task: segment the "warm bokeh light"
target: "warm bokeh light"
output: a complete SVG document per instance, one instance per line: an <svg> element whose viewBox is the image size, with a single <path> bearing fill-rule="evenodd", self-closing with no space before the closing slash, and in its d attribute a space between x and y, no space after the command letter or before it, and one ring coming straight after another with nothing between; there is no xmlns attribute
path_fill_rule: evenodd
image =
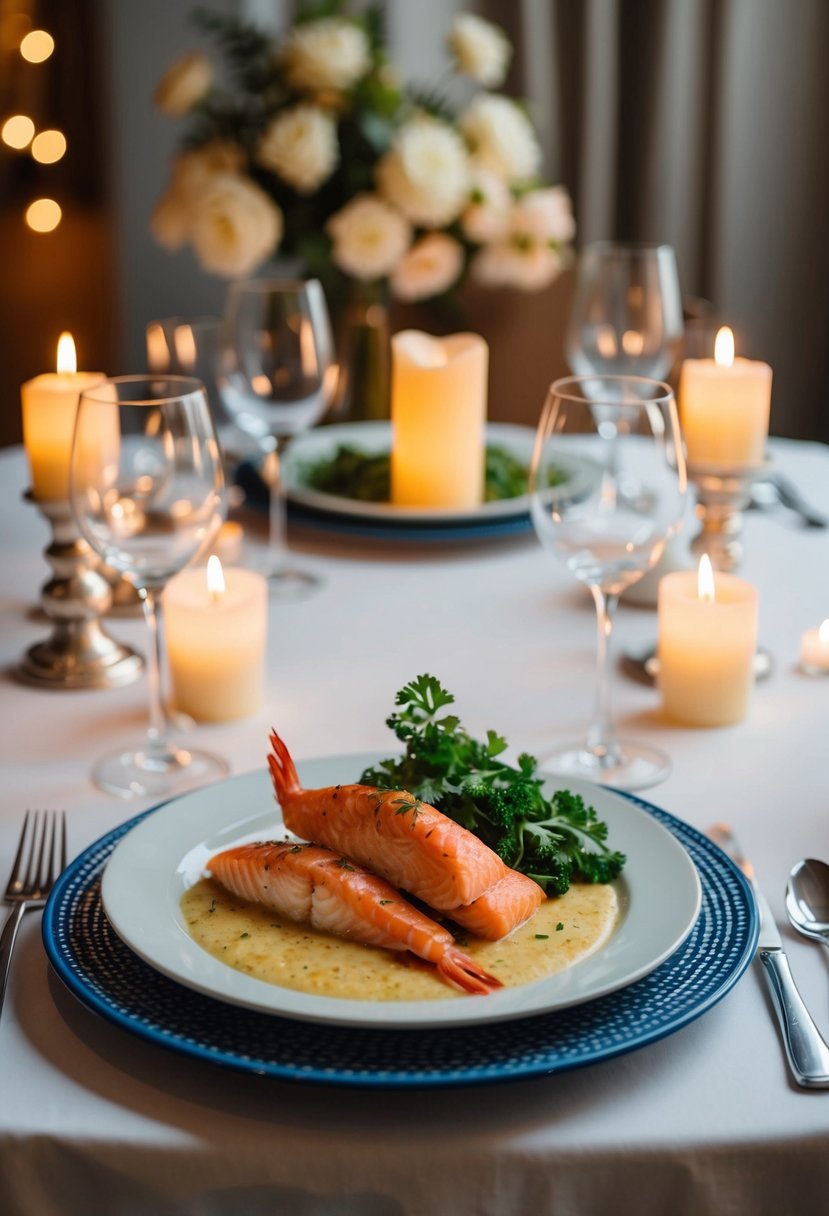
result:
<svg viewBox="0 0 829 1216"><path fill-rule="evenodd" d="M43 164L51 164L60 160L65 154L67 145L66 138L60 130L54 129L47 129L38 133L32 141L31 154L36 161Z"/></svg>
<svg viewBox="0 0 829 1216"><path fill-rule="evenodd" d="M819 628L818 633L820 642L825 645L829 644L829 617L822 622Z"/></svg>
<svg viewBox="0 0 829 1216"><path fill-rule="evenodd" d="M32 140L35 133L35 125L31 118L25 115L19 114L10 117L5 121L0 132L0 136L6 145L17 150L25 149Z"/></svg>
<svg viewBox="0 0 829 1216"><path fill-rule="evenodd" d="M73 336L70 332L65 331L60 334L57 348L56 367L57 373L77 373L77 360L76 349Z"/></svg>
<svg viewBox="0 0 829 1216"><path fill-rule="evenodd" d="M735 346L733 332L729 327L725 326L720 329L716 335L714 357L717 365L723 367L730 367L734 364Z"/></svg>
<svg viewBox="0 0 829 1216"><path fill-rule="evenodd" d="M60 223L62 216L61 208L55 200L47 198L41 198L33 202L28 208L25 215L27 225L34 231L42 233L52 232Z"/></svg>
<svg viewBox="0 0 829 1216"><path fill-rule="evenodd" d="M36 29L25 35L20 44L20 55L30 63L41 63L50 57L54 50L55 45L54 40L50 34L44 30Z"/></svg>
<svg viewBox="0 0 829 1216"><path fill-rule="evenodd" d="M703 554L700 559L698 574L698 596L701 601L712 603L715 601L715 585L713 569L711 561L707 554Z"/></svg>

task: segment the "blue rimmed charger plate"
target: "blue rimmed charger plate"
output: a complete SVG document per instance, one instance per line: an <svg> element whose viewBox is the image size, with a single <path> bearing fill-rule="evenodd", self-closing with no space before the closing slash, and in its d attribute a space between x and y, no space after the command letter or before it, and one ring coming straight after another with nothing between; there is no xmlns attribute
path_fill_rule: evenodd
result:
<svg viewBox="0 0 829 1216"><path fill-rule="evenodd" d="M332 1026L296 1021L228 1004L184 987L147 965L122 942L108 922L101 901L101 874L117 843L152 811L135 817L95 842L70 865L54 888L43 916L43 938L49 960L70 991L91 1010L143 1039L191 1057L259 1075L343 1086L432 1087L494 1083L557 1073L612 1058L661 1039L701 1016L728 993L748 966L757 945L758 925L754 899L743 875L713 843L690 826L639 798L627 795L631 802L653 815L685 847L699 873L703 895L699 916L688 937L669 959L644 978L623 989L579 1006L513 1021L453 1028L403 1030Z"/></svg>

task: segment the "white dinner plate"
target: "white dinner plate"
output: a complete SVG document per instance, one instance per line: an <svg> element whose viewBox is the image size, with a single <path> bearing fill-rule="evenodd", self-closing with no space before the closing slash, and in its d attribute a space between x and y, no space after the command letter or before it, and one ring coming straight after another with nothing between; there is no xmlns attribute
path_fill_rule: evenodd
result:
<svg viewBox="0 0 829 1216"><path fill-rule="evenodd" d="M307 484L304 471L309 464L332 458L340 445L348 445L368 454L389 452L391 447L391 424L387 422L361 422L320 427L309 431L295 438L286 449L282 470L285 492L290 501L312 509L372 522L445 523L486 523L526 516L529 511L528 495L484 503L473 509L459 509L400 507L387 503L365 502L316 490ZM505 448L529 468L535 437L535 429L511 424L491 423L486 426L486 444Z"/></svg>
<svg viewBox="0 0 829 1216"><path fill-rule="evenodd" d="M103 873L102 897L105 912L117 934L147 963L181 983L220 1000L287 1017L350 1026L436 1027L491 1022L538 1014L582 1003L627 986L652 971L678 948L693 927L700 908L701 889L696 867L680 842L651 815L610 791L581 782L550 779L548 789L565 786L582 794L608 824L610 845L628 857L623 875L616 883L621 909L620 924L601 950L562 972L536 982L483 995L453 999L403 1002L364 1001L317 996L269 984L226 966L198 945L187 931L180 908L182 893L203 876L206 862L214 853L237 843L284 835L281 814L275 803L269 776L264 770L233 777L176 798L142 821L118 843ZM320 758L297 765L306 788L355 781L377 755Z"/></svg>

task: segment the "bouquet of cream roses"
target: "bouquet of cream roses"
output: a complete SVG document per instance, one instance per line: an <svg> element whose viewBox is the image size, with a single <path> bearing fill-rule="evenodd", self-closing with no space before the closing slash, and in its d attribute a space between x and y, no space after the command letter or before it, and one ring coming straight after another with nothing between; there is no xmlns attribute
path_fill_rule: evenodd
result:
<svg viewBox="0 0 829 1216"><path fill-rule="evenodd" d="M293 27L275 44L262 31L206 12L196 18L215 42L226 67L226 83L220 84L212 61L197 51L170 67L156 90L155 102L167 116L188 118L184 148L174 161L170 184L152 215L155 239L173 251L190 243L203 268L225 277L246 277L277 254L295 257L330 290L354 281L387 283L393 296L408 301L432 299L449 292L468 276L482 284L536 290L557 277L575 229L567 190L540 182L541 148L524 107L496 90L502 85L512 50L501 29L474 14L455 15L447 41L455 71L467 79L465 103L450 107L444 91L405 88L386 54L381 6L376 5L351 16L344 0L301 0Z"/></svg>

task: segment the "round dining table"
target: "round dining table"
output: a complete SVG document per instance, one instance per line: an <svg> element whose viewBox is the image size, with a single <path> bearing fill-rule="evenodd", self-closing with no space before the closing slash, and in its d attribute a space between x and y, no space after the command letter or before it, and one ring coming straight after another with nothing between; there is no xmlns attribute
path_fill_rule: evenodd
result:
<svg viewBox="0 0 829 1216"><path fill-rule="evenodd" d="M762 969L752 950L716 998L693 1006L694 1014L639 1038L622 1025L618 1049L581 1052L568 1067L554 1065L555 1013L518 1020L523 1043L544 1038L540 1067L475 1069L476 1029L448 1028L467 1071L407 1080L406 1060L417 1055L419 1028L355 1030L367 1069L397 1041L401 1059L371 1077L330 1067L331 1041L320 1028L320 1053L331 1069L291 1070L292 1022L274 1015L266 1034L287 1065L281 1073L246 1065L242 1044L214 1057L89 1002L56 962L67 943L43 938L41 912L24 916L0 1020L0 1214L22 1216L78 1213L222 1216L572 1216L593 1213L760 1215L826 1211L829 1204L829 1090L799 1088L791 1078ZM476 738L493 729L507 738L511 752L538 756L585 733L595 697L595 615L591 597L537 540L526 517L507 526L460 529L365 528L357 518L294 510L288 536L294 555L321 579L316 593L298 602L269 601L264 708L249 718L192 727L197 743L225 757L233 774L265 773L269 730L275 727L301 765L324 758L391 754L397 745L386 724L397 690L422 672L434 675L455 695L457 714ZM788 871L800 858L829 858L829 674L806 675L799 663L802 634L829 617L829 533L779 505L746 511L741 576L759 595L759 640L771 668L754 684L746 719L721 728L687 728L662 716L658 690L625 658L656 643L657 617L653 602L621 602L614 633L613 700L619 731L655 745L672 758L670 776L640 797L700 841L715 821L731 825L750 859L779 929L799 990L823 1035L829 1039L829 951L796 935L785 914ZM50 633L38 601L47 577L48 524L25 496L29 471L21 448L0 452L3 696L0 883L6 882L26 810L66 810L70 859L81 857L154 805L153 799L120 800L95 789L89 776L95 759L145 731L148 698L145 678L113 690L44 689L19 678L26 650ZM817 443L772 439L770 464L829 518L829 449ZM148 645L142 618L130 613L107 617L107 631L141 652ZM246 560L265 540L265 515L242 507ZM565 1010L568 1034L602 1019L601 1001ZM174 984L184 1007L207 1019L221 1002ZM512 1022L488 1028L487 1050L493 1054L517 1032ZM111 965L130 975L123 943L109 940ZM305 1024L302 1051L313 1060L315 1027ZM681 543L686 560L695 523L690 515Z"/></svg>

